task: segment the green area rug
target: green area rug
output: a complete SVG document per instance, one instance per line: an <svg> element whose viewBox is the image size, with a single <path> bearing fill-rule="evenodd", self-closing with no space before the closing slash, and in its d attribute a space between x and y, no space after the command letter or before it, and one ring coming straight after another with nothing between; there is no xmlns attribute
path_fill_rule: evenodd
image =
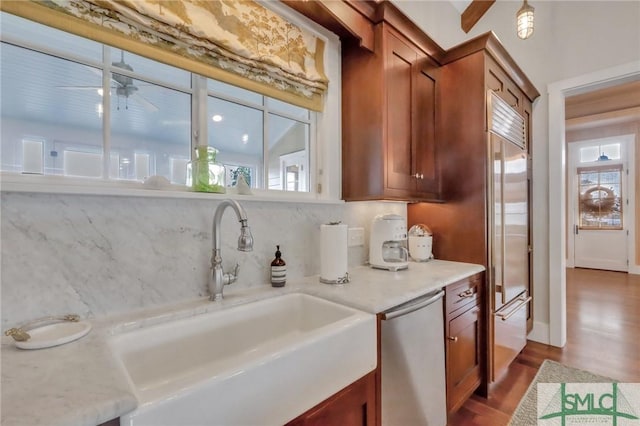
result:
<svg viewBox="0 0 640 426"><path fill-rule="evenodd" d="M603 376L597 375L587 371L565 366L565 365L547 359L543 362L534 379L518 405L510 422L510 426L534 426L538 424L537 419L537 383L609 383L616 380Z"/></svg>

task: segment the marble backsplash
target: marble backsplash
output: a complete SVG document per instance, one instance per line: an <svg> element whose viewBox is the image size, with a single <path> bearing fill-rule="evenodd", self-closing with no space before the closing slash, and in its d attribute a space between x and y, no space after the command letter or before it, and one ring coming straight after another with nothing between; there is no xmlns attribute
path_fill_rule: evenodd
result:
<svg viewBox="0 0 640 426"><path fill-rule="evenodd" d="M39 317L73 312L85 317L99 317L207 296L213 213L220 200L45 194L3 192L1 196L1 312L3 329ZM234 287L269 286L269 266L278 243L287 263L289 279L318 274L320 224L340 220L351 226L365 227L365 247L349 247L349 266L363 264L368 256L368 231L371 220L378 213L406 214L406 204L374 202L331 204L276 202L243 200L254 238L254 251L249 253L238 252L235 247L240 228L232 210L226 211L222 223L222 256L225 269L230 270L237 262L240 266L240 275Z"/></svg>

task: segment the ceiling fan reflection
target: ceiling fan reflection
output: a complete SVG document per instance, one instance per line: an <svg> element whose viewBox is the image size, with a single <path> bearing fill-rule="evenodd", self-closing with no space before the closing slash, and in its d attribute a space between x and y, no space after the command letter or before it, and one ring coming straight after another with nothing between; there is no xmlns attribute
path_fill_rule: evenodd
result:
<svg viewBox="0 0 640 426"><path fill-rule="evenodd" d="M124 97L125 109L128 109L128 99L131 98L134 100L148 111L153 112L158 111L158 107L138 93L138 87L133 84L133 79L130 77L114 73L112 79L119 84L111 89L115 89L115 93L117 98L117 109L120 110L120 99Z"/></svg>
<svg viewBox="0 0 640 426"><path fill-rule="evenodd" d="M155 112L159 110L158 107L138 93L139 88L134 83L134 79L130 76L113 72L112 75L112 82L115 83L110 90L115 90L115 94L117 99L117 110L120 110L120 99L124 97L125 109L128 109L128 101L130 97L146 110L150 112ZM119 62L113 62L112 67L119 68L133 73L133 68L124 61L124 52L121 51L121 58ZM74 90L94 90L99 91L103 88L100 86L57 86L58 88ZM101 71L92 67L87 67L93 72L101 74Z"/></svg>

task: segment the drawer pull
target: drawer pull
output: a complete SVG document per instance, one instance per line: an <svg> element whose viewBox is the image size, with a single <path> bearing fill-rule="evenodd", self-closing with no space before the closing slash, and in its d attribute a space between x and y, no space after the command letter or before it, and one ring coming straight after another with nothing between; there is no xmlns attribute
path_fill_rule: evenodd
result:
<svg viewBox="0 0 640 426"><path fill-rule="evenodd" d="M462 298L466 298L473 297L474 293L474 289L472 288L466 290L465 291L458 294L458 297Z"/></svg>
<svg viewBox="0 0 640 426"><path fill-rule="evenodd" d="M453 342L457 342L458 341L458 337L457 336L451 337L453 336L448 336L447 339Z"/></svg>

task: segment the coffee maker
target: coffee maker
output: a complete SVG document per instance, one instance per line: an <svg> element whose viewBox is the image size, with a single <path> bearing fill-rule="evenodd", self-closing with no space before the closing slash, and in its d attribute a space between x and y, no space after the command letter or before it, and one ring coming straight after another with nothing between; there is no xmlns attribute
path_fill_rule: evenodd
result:
<svg viewBox="0 0 640 426"><path fill-rule="evenodd" d="M369 252L369 263L371 267L381 269L395 271L408 268L408 252L406 246L407 236L406 221L402 216L394 214L389 214L385 215L379 215L374 218L371 226Z"/></svg>

